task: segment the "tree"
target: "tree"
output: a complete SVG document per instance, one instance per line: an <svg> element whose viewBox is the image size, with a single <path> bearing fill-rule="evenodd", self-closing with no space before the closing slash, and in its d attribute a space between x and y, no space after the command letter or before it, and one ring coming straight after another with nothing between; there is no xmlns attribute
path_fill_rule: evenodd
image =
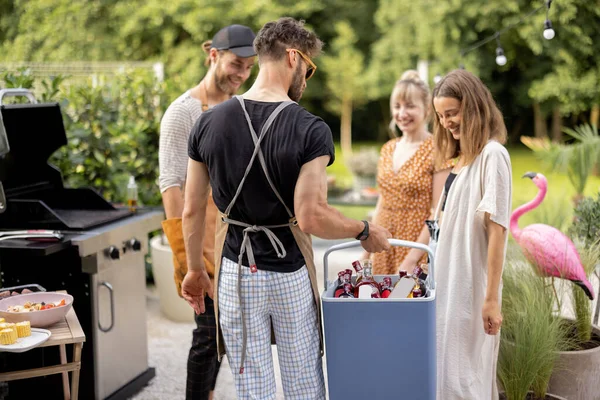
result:
<svg viewBox="0 0 600 400"><path fill-rule="evenodd" d="M561 132L561 116L597 110L600 97L600 77L597 54L600 50L600 30L597 22L600 16L600 8L597 3L583 0L563 0L553 2L549 15L557 35L550 42L542 37L545 16L544 1L508 0L501 2L483 2L479 0L458 0L450 2L395 0L382 0L374 19L382 35L374 44L370 67L371 86L370 97L375 98L388 94L394 81L404 69L413 68L419 59L435 61L437 69L448 71L462 65L482 78L499 102L507 120L516 126L524 107L538 116L538 134L542 135L547 116L553 115L553 132ZM508 59L507 65L500 67L494 63L497 42L493 40L481 47L462 56L460 51L512 24L516 27L505 32L500 37L500 42ZM539 7L543 8L528 18L522 17ZM521 132L513 132L514 136L519 137Z"/></svg>
<svg viewBox="0 0 600 400"><path fill-rule="evenodd" d="M332 41L328 54L322 58L322 64L327 74L326 86L331 97L326 105L341 117L341 145L342 153L347 157L352 154L352 111L355 106L364 102L364 85L361 76L364 69L364 55L356 49L357 37L351 25L346 21L341 21L334 26L338 36Z"/></svg>

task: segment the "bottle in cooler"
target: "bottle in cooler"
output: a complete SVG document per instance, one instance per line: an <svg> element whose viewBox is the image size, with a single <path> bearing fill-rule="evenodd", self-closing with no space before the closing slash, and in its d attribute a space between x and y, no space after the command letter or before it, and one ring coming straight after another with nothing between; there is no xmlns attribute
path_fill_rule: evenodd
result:
<svg viewBox="0 0 600 400"><path fill-rule="evenodd" d="M338 273L338 284L334 292L334 298L345 297L354 297L353 292L353 288L351 282L352 270L346 269Z"/></svg>
<svg viewBox="0 0 600 400"><path fill-rule="evenodd" d="M355 285L357 285L362 281L363 271L363 267L360 261L358 260L357 260L353 262L352 265L356 272L356 280Z"/></svg>
<svg viewBox="0 0 600 400"><path fill-rule="evenodd" d="M371 298L380 298L380 286L375 280L372 274L372 264L370 260L364 260L362 268L362 278L360 282L356 284L354 293L356 297L360 298L359 294L361 291L360 287L369 285L371 289ZM365 289L362 289L364 294Z"/></svg>
<svg viewBox="0 0 600 400"><path fill-rule="evenodd" d="M387 298L390 296L392 289L392 281L391 277L387 276L385 278L384 276L382 283L380 284L381 292L380 290L381 298Z"/></svg>
<svg viewBox="0 0 600 400"><path fill-rule="evenodd" d="M407 271L403 270L399 270L399 278L393 288L391 293L389 297L392 298L409 298L415 285L415 282L411 275L408 275Z"/></svg>

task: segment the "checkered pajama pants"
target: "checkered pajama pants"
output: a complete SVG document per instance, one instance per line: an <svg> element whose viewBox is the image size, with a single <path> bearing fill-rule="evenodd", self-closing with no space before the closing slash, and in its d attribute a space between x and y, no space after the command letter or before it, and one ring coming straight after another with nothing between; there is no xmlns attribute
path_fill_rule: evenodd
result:
<svg viewBox="0 0 600 400"><path fill-rule="evenodd" d="M247 331L247 343L243 374L239 374L242 348L242 317L237 291L238 269L236 262L223 258L219 276L218 297L219 317L229 363L234 376L238 399L267 400L275 399L276 389L271 347L271 336L270 327L272 322L276 340L284 394L286 399L325 400L325 390L316 307L306 265L294 273L281 273L259 270L253 274L248 267L242 267L242 278L241 287Z"/></svg>

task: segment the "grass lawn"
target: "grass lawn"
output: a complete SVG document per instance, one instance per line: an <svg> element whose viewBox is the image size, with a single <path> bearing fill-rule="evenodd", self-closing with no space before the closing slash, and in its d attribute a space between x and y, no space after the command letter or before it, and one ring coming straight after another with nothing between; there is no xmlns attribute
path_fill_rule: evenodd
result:
<svg viewBox="0 0 600 400"><path fill-rule="evenodd" d="M571 220L573 212L572 201L575 192L566 175L556 174L544 169L541 163L531 151L524 147L509 148L512 163L513 179L513 196L512 203L513 209L533 198L537 192L537 187L528 179L521 178L525 172L541 172L548 178L548 192L544 201L539 208L523 216L520 220L521 227L534 223L545 223L564 230ZM333 165L327 168L328 174L334 175L339 185L348 187L352 186L352 176L346 165L338 143L336 145L336 159ZM372 208L368 207L336 206L340 211L349 217L363 219ZM585 196L596 196L600 190L600 177L592 176L588 180L585 192ZM373 147L379 150L382 144L366 143L359 143L352 147L357 150L364 147Z"/></svg>

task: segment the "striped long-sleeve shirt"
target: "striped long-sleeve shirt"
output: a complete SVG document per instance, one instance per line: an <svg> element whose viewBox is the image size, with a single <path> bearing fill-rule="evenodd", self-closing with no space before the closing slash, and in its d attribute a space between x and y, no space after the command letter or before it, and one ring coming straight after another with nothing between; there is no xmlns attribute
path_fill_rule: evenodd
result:
<svg viewBox="0 0 600 400"><path fill-rule="evenodd" d="M173 102L166 111L161 121L159 145L159 186L161 193L171 187L178 186L183 190L187 171L188 157L188 139L193 126L202 112L202 105L201 101L191 96L189 91L187 91Z"/></svg>

